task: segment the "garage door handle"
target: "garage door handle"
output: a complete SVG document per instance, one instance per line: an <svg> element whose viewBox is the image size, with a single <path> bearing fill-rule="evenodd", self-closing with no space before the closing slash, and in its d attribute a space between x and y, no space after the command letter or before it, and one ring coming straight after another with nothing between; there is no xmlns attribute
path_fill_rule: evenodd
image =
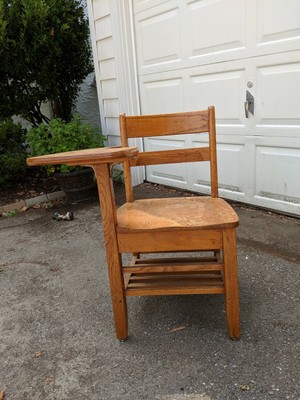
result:
<svg viewBox="0 0 300 400"><path fill-rule="evenodd" d="M245 117L248 118L249 118L249 106L247 101L245 101L244 105L245 113Z"/></svg>
<svg viewBox="0 0 300 400"><path fill-rule="evenodd" d="M249 111L253 116L254 114L254 98L248 90L246 93L246 101L244 103L245 117L248 118L249 118Z"/></svg>

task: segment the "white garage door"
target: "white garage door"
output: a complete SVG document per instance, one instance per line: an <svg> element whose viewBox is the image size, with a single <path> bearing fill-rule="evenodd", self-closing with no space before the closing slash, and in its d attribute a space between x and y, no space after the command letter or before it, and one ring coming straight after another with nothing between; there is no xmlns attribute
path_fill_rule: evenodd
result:
<svg viewBox="0 0 300 400"><path fill-rule="evenodd" d="M210 105L216 106L220 193L223 197L290 213L300 215L300 0L133 0L133 5L138 71L142 114L148 114L203 109ZM155 166L147 168L147 180L208 194L208 168L203 164L196 168L183 164L179 166ZM191 143L186 143L184 138L146 139L144 148L151 150L205 144L206 139L196 135ZM254 98L254 113L245 113L246 92Z"/></svg>

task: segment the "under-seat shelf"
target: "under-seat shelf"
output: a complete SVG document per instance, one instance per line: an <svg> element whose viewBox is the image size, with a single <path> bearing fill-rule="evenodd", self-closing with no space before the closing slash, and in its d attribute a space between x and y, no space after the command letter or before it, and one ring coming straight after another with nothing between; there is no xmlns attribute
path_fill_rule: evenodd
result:
<svg viewBox="0 0 300 400"><path fill-rule="evenodd" d="M155 295L167 294L171 295L182 294L224 294L223 270L224 266L219 257L201 257L195 258L185 258L181 259L171 258L165 258L143 259L135 258L132 265L123 267L125 290L126 296Z"/></svg>

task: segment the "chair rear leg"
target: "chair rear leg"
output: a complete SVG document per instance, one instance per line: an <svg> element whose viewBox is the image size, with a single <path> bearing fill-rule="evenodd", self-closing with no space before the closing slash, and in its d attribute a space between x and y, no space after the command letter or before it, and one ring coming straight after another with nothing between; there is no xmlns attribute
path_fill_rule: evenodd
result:
<svg viewBox="0 0 300 400"><path fill-rule="evenodd" d="M223 232L223 246L224 268L225 293L226 309L227 320L228 328L228 332L229 336L233 339L238 339L240 336L240 322L238 284L237 256L236 247L236 231L234 227L230 229L225 229Z"/></svg>

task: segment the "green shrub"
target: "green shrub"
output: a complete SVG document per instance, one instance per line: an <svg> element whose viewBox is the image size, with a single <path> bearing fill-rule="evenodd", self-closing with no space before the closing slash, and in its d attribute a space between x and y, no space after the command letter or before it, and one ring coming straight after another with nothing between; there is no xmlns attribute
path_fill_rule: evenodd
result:
<svg viewBox="0 0 300 400"><path fill-rule="evenodd" d="M25 142L25 134L26 132L22 127L20 123L16 124L10 119L6 120L0 120L0 186L10 186L24 177L27 168L25 160L27 156Z"/></svg>
<svg viewBox="0 0 300 400"><path fill-rule="evenodd" d="M74 104L77 97L80 85L88 74L93 70L91 59L91 52L88 21L81 0L0 0L0 115L4 118L19 115L26 119L34 126L49 120L42 110L42 103L49 101L51 105L54 117L70 121Z"/></svg>
<svg viewBox="0 0 300 400"><path fill-rule="evenodd" d="M70 122L66 122L60 119L53 119L47 124L40 124L38 127L30 129L27 135L27 141L30 148L31 156L35 156L85 149L103 147L106 140L106 137L101 134L99 130L92 127L90 123L83 123L79 115L74 115ZM49 173L56 171L59 172L68 172L77 168L64 165L46 167Z"/></svg>

